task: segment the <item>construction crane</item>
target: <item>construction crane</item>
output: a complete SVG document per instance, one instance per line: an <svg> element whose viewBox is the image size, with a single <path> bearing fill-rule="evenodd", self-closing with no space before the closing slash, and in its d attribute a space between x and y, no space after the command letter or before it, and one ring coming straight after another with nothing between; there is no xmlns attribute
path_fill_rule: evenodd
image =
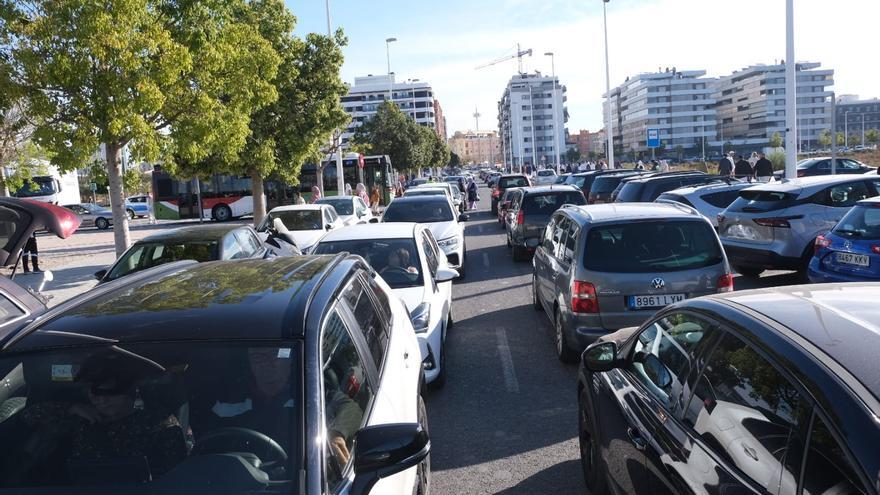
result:
<svg viewBox="0 0 880 495"><path fill-rule="evenodd" d="M516 54L505 56L485 64L479 66L474 69L477 70L481 69L501 63L514 58L517 58L518 62L518 71L520 75L524 75L522 57L527 56L532 56L532 49L521 50L519 42L517 44L517 50Z"/></svg>

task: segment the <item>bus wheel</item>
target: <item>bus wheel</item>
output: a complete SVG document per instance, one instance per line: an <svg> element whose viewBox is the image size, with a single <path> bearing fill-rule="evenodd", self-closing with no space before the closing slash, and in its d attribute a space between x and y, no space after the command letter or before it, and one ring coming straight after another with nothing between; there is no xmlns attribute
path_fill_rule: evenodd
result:
<svg viewBox="0 0 880 495"><path fill-rule="evenodd" d="M230 208L226 205L221 204L214 207L212 211L213 219L219 222L223 222L228 221L232 219L232 213Z"/></svg>

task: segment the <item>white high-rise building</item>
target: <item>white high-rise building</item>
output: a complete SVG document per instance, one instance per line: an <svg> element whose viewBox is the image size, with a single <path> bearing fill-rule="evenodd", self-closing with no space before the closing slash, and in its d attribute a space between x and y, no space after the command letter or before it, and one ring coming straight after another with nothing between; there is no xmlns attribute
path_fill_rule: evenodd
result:
<svg viewBox="0 0 880 495"><path fill-rule="evenodd" d="M559 150L561 160L564 159L567 115L565 106L566 96L566 88L555 78L536 73L534 74L519 74L512 77L508 84L498 105L499 132L505 157L504 163L512 163L515 168L525 165L543 164L550 167L554 164L556 151ZM554 82L556 86L556 96L554 99Z"/></svg>
<svg viewBox="0 0 880 495"><path fill-rule="evenodd" d="M353 118L342 136L343 149L347 147L357 128L372 117L377 111L380 105L391 97L395 105L419 124L436 130L438 127L435 114L435 99L431 84L415 79L400 83L394 81L394 75L371 75L355 78L355 84L349 88L348 95L341 99L344 110Z"/></svg>

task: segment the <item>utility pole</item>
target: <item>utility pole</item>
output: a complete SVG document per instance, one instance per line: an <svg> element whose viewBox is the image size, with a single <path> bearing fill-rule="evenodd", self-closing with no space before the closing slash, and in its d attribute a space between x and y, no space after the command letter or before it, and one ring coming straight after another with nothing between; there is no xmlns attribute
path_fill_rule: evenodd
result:
<svg viewBox="0 0 880 495"><path fill-rule="evenodd" d="M548 52L544 55L551 57L551 73L553 80L553 113L554 117L553 132L553 136L554 140L553 144L555 153L555 162L557 174L561 173L560 146L559 145L559 133L560 129L557 127L558 123L558 113L557 108L559 103L557 93L557 81L555 73L555 57L553 52ZM562 126L564 129L564 121Z"/></svg>
<svg viewBox="0 0 880 495"><path fill-rule="evenodd" d="M603 22L605 47L606 90L608 111L608 124L606 128L607 150L606 154L608 162L607 165L609 170L614 168L613 130L610 83L608 37L607 20L606 5L610 0L603 0Z"/></svg>
<svg viewBox="0 0 880 495"><path fill-rule="evenodd" d="M785 177L789 179L795 178L797 174L797 95L796 65L794 42L794 0L786 0L786 64L785 68L786 78L786 131L785 142L786 148Z"/></svg>
<svg viewBox="0 0 880 495"><path fill-rule="evenodd" d="M831 99L831 116L832 120L831 125L832 132L831 147L831 174L836 175L837 156L836 131L836 97L834 92L832 92Z"/></svg>
<svg viewBox="0 0 880 495"><path fill-rule="evenodd" d="M473 115L475 119L475 129L474 133L478 147L478 155L482 163L483 156L482 151L482 144L479 131L479 118L481 115L478 111L477 107L475 105L475 111Z"/></svg>
<svg viewBox="0 0 880 495"><path fill-rule="evenodd" d="M338 129L333 134L331 138L332 142L331 149L335 147L336 168L337 182L337 195L344 195L344 170L342 156L342 131ZM328 38L333 41L330 8L330 0L325 0ZM323 169L320 164L317 169L319 188L323 193L324 189L323 184Z"/></svg>
<svg viewBox="0 0 880 495"><path fill-rule="evenodd" d="M393 82L391 69L390 64L390 43L396 42L398 38L392 37L386 38L386 52L387 68L387 72L389 79L389 95L388 101L393 103Z"/></svg>

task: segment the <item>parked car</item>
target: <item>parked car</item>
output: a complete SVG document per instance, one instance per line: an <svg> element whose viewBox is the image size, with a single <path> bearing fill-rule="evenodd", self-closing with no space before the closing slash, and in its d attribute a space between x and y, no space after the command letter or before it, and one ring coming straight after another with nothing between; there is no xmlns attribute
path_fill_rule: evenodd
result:
<svg viewBox="0 0 880 495"><path fill-rule="evenodd" d="M419 347L406 308L361 258L343 255L332 257L299 257L165 265L101 286L0 334L0 369L3 448L0 458L5 473L0 486L11 491L149 493L210 490L234 493L272 492L331 493L425 493L430 482L428 426L420 389ZM113 423L92 427L82 418L92 411L119 416Z"/></svg>
<svg viewBox="0 0 880 495"><path fill-rule="evenodd" d="M463 214L457 215L453 204L446 198L434 196L399 197L387 207L380 222L410 222L426 224L446 256L450 267L458 272L461 278L465 278L465 263L466 249L463 222L468 221L468 216Z"/></svg>
<svg viewBox="0 0 880 495"><path fill-rule="evenodd" d="M612 193L624 179L645 174L641 171L616 171L612 173L602 173L593 177L588 190L584 193L587 199L588 204L601 204L613 202Z"/></svg>
<svg viewBox="0 0 880 495"><path fill-rule="evenodd" d="M329 197L324 197L316 201L315 204L322 204L332 206L342 222L344 226L354 225L360 223L369 223L374 217L371 210L361 198L357 196L331 196Z"/></svg>
<svg viewBox="0 0 880 495"><path fill-rule="evenodd" d="M570 173L565 173L557 176L556 177L554 182L552 183L555 185L560 185L564 184L571 175Z"/></svg>
<svg viewBox="0 0 880 495"><path fill-rule="evenodd" d="M825 156L806 159L799 161L797 165L797 177L805 177L825 175L831 175L832 171L831 157ZM878 171L875 167L870 167L852 158L842 158L838 157L836 160L836 174L861 174ZM774 173L778 179L784 178L784 170Z"/></svg>
<svg viewBox="0 0 880 495"><path fill-rule="evenodd" d="M508 188L503 194L501 200L498 205L498 210L497 217L499 225L502 229L507 229L507 213L512 203L517 199L521 197L523 188Z"/></svg>
<svg viewBox="0 0 880 495"><path fill-rule="evenodd" d="M95 278L101 283L112 281L146 269L168 263L184 260L191 260L200 262L246 258L261 258L266 255L267 249L253 228L247 225L214 224L185 227L160 232L146 237L136 242L123 253L109 268L95 272Z"/></svg>
<svg viewBox="0 0 880 495"><path fill-rule="evenodd" d="M326 204L313 204L309 205L295 205L281 206L271 209L256 230L261 236L262 240L265 240L276 218L280 220L290 235L296 243L296 247L304 253L308 252L326 232L343 227L344 223L337 214L333 206Z"/></svg>
<svg viewBox="0 0 880 495"><path fill-rule="evenodd" d="M829 231L816 237L814 253L808 267L808 279L814 283L872 281L880 281L880 198L871 198L860 201Z"/></svg>
<svg viewBox="0 0 880 495"><path fill-rule="evenodd" d="M585 205L586 201L581 191L572 186L537 186L518 189L519 193L512 199L509 208L506 213L507 223L507 245L512 248L513 261L524 261L530 258L538 244L551 217L557 210L566 205Z"/></svg>
<svg viewBox="0 0 880 495"><path fill-rule="evenodd" d="M487 177L486 184L488 188L493 189L496 187L498 181L503 174L499 172L493 172Z"/></svg>
<svg viewBox="0 0 880 495"><path fill-rule="evenodd" d="M130 219L147 217L150 215L151 207L150 195L137 195L126 198L126 204L125 202L126 211Z"/></svg>
<svg viewBox="0 0 880 495"><path fill-rule="evenodd" d="M710 221L714 227L718 226L717 216L739 197L739 192L743 190L756 185L755 183L732 181L728 183L716 183L685 187L666 192L660 195L655 201L659 202L668 201L674 201L694 208Z"/></svg>
<svg viewBox="0 0 880 495"><path fill-rule="evenodd" d="M420 185L429 183L429 179L427 178L417 178L410 180L407 184L407 188L415 187Z"/></svg>
<svg viewBox="0 0 880 495"><path fill-rule="evenodd" d="M686 186L722 182L726 180L718 176L706 174L698 171L687 171L683 172L673 172L653 174L649 174L643 177L636 177L623 180L621 189L615 198L615 202L652 202L664 192Z"/></svg>
<svg viewBox="0 0 880 495"><path fill-rule="evenodd" d="M496 215L498 211L498 203L505 190L512 187L526 187L531 185L531 180L527 175L521 174L512 174L499 177L498 180L493 189L491 203L491 211L492 215Z"/></svg>
<svg viewBox="0 0 880 495"><path fill-rule="evenodd" d="M435 189L439 188L445 190L448 196L457 210L462 214L466 209L466 202L464 196L455 183L447 182L436 182L425 184L413 189L420 189L424 188L429 189ZM409 195L418 194L416 193L412 193Z"/></svg>
<svg viewBox="0 0 880 495"><path fill-rule="evenodd" d="M565 184L574 186L581 190L585 197L589 195L592 185L597 178L606 175L620 173L620 170L594 170L580 173L574 173L566 180Z"/></svg>
<svg viewBox="0 0 880 495"><path fill-rule="evenodd" d="M537 186L544 185L551 185L555 183L557 176L555 170L551 169L545 169L536 171L534 180L533 184Z"/></svg>
<svg viewBox="0 0 880 495"><path fill-rule="evenodd" d="M876 455L880 432L876 419L880 413L880 374L875 364L880 340L873 320L864 318L875 313L879 284L830 284L745 291L685 301L663 310L639 328L631 328L603 338L584 352L578 378L580 451L583 471L589 493L671 494L676 493L873 493L880 480L880 456Z"/></svg>
<svg viewBox="0 0 880 495"><path fill-rule="evenodd" d="M80 217L80 226L87 227L93 226L101 230L106 230L112 226L112 212L109 208L105 208L96 204L90 203L80 203L78 204L64 205L64 207L72 211Z"/></svg>
<svg viewBox="0 0 880 495"><path fill-rule="evenodd" d="M360 225L334 231L325 236L313 250L313 254L336 254L344 252L358 255L365 259L376 272L405 304L409 312L421 349L422 367L426 383L439 388L445 384L447 375L446 349L445 345L447 333L453 324L452 307L452 280L458 277L458 273L449 267L429 229L423 225L412 223L383 223L379 225Z"/></svg>
<svg viewBox="0 0 880 495"><path fill-rule="evenodd" d="M554 326L557 355L563 362L575 362L584 348L598 337L618 329L641 324L660 308L686 299L732 290L733 280L723 248L712 225L694 209L678 204L610 204L563 208L553 215L535 252L533 264L533 303L536 310L546 312Z"/></svg>
<svg viewBox="0 0 880 495"><path fill-rule="evenodd" d="M755 277L767 269L788 270L798 270L805 273L814 251L814 242L817 236L828 231L860 200L879 195L880 177L872 175L841 175L794 179L784 182L759 185L740 191L738 198L718 216L718 230L728 256L734 269L742 275Z"/></svg>

